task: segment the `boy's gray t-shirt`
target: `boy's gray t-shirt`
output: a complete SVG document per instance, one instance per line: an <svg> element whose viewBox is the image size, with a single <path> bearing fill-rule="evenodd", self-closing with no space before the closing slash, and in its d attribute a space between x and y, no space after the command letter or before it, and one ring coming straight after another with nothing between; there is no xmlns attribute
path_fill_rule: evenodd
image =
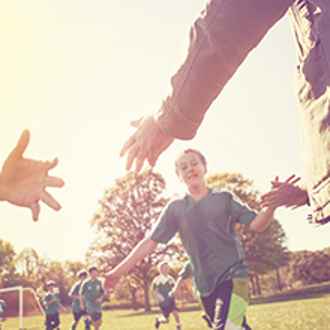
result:
<svg viewBox="0 0 330 330"><path fill-rule="evenodd" d="M248 278L248 267L244 260L243 251L239 240L235 232L234 227L235 222L241 223L249 226L253 219L256 217L257 213L249 208L236 197L232 192L215 189L210 189L208 194L200 200L196 201L187 195L182 199L176 200L168 204L163 211L158 222L152 232L149 238L158 243L168 243L178 230L180 234L183 245L190 259L192 270L198 290L202 296L207 296L211 294L219 283L235 278Z"/></svg>

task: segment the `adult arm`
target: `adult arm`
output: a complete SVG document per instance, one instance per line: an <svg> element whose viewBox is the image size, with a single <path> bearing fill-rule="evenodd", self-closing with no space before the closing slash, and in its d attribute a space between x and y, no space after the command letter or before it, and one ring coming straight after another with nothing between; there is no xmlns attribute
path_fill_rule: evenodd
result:
<svg viewBox="0 0 330 330"><path fill-rule="evenodd" d="M132 268L147 255L153 252L157 245L157 243L150 238L144 238L132 251L116 268L105 274L102 275L105 279L103 284L105 291L109 292L113 292L116 285L119 281L122 275L126 273Z"/></svg>
<svg viewBox="0 0 330 330"><path fill-rule="evenodd" d="M148 159L150 165L154 166L160 154L173 142L173 138L184 139L193 139L204 117L205 113L251 50L256 47L268 31L286 12L294 0L210 0L191 28L189 38L189 44L186 57L171 80L171 89L165 98L159 110L154 117L150 116L140 123L136 123L137 130L126 142L121 152L122 157L128 151L126 169L130 169L132 165L136 160L136 171L140 170L145 160Z"/></svg>
<svg viewBox="0 0 330 330"><path fill-rule="evenodd" d="M40 209L39 200L43 201L48 206L57 211L61 209L60 205L54 198L54 197L45 190L48 187L61 187L65 184L62 179L48 175L48 172L58 164L58 159L56 158L51 161L37 161L32 159L24 158L23 154L28 145L30 137L30 133L28 130L24 130L16 146L12 151L4 162L0 176L0 201L5 201L18 206L31 208L32 213L32 217L34 221L38 220Z"/></svg>

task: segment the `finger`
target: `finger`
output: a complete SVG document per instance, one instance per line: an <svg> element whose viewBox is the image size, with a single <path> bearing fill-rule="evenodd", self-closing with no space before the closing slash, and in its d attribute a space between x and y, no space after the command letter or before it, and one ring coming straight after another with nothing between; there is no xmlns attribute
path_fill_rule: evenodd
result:
<svg viewBox="0 0 330 330"><path fill-rule="evenodd" d="M131 168L134 161L138 154L139 150L139 149L135 144L130 150L127 156L126 166L126 170L129 171Z"/></svg>
<svg viewBox="0 0 330 330"><path fill-rule="evenodd" d="M158 153L154 153L148 156L148 161L150 166L153 167L155 166L159 156L162 153L160 152Z"/></svg>
<svg viewBox="0 0 330 330"><path fill-rule="evenodd" d="M127 152L134 144L136 141L135 134L133 134L124 144L121 150L119 155L121 156L119 157L123 157Z"/></svg>
<svg viewBox="0 0 330 330"><path fill-rule="evenodd" d="M132 126L136 128L139 126L143 119L143 117L140 118L136 120L131 121L130 124Z"/></svg>
<svg viewBox="0 0 330 330"><path fill-rule="evenodd" d="M297 183L297 182L302 178L298 177L296 179L291 182L289 182L293 185Z"/></svg>
<svg viewBox="0 0 330 330"><path fill-rule="evenodd" d="M12 154L16 156L20 156L22 157L29 143L30 139L30 133L28 129L25 129L22 133L17 144L15 148L13 149Z"/></svg>
<svg viewBox="0 0 330 330"><path fill-rule="evenodd" d="M54 158L53 160L49 161L45 161L44 163L46 171L47 172L54 168L58 163L59 162L58 158Z"/></svg>
<svg viewBox="0 0 330 330"><path fill-rule="evenodd" d="M43 191L40 196L40 200L41 200L47 205L56 211L59 211L61 209L61 205L48 193L49 192Z"/></svg>
<svg viewBox="0 0 330 330"><path fill-rule="evenodd" d="M144 149L140 149L136 157L136 161L135 172L140 172L141 169L144 163L144 162L147 158L148 153Z"/></svg>
<svg viewBox="0 0 330 330"><path fill-rule="evenodd" d="M46 179L46 186L53 187L63 187L65 183L62 179L57 177L51 176L47 176Z"/></svg>
<svg viewBox="0 0 330 330"><path fill-rule="evenodd" d="M37 221L40 213L40 207L39 202L34 202L36 203L31 204L29 208L31 209L32 213L32 217L33 221Z"/></svg>
<svg viewBox="0 0 330 330"><path fill-rule="evenodd" d="M290 183L290 182L294 177L295 179L295 174L294 174L290 176L285 180L286 183Z"/></svg>

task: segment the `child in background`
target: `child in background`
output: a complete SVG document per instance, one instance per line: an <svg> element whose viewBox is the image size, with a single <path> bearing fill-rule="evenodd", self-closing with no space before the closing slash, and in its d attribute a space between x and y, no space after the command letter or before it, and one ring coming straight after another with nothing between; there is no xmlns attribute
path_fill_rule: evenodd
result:
<svg viewBox="0 0 330 330"><path fill-rule="evenodd" d="M163 211L158 222L149 237L144 238L122 262L114 269L104 275L105 279L104 286L109 292L113 291L120 278L148 254L152 253L159 243L166 244L179 232L182 243L189 257L197 288L200 294L204 309L212 322L213 330L233 329L238 330L246 328L244 323L244 316L249 299L248 267L244 260L243 250L234 229L235 222L241 223L256 231L260 232L266 229L273 217L274 208L267 208L258 214L243 203L231 192L207 188L204 179L207 169L205 157L198 150L188 149L179 154L175 162L175 170L180 180L186 184L189 193L184 197L170 202ZM233 318L227 320L229 309Z"/></svg>
<svg viewBox="0 0 330 330"><path fill-rule="evenodd" d="M175 284L173 289L169 294L170 297L176 295L179 290L181 286L182 282L190 277L192 277L193 288L195 297L199 305L201 306L201 301L200 296L196 287L193 275L192 273L190 261L187 261L182 269L179 273L179 276ZM203 312L201 316L205 321L206 322L208 327L212 329L212 324L210 320L207 315Z"/></svg>
<svg viewBox="0 0 330 330"><path fill-rule="evenodd" d="M73 298L72 303L72 312L74 317L74 321L71 327L71 330L75 330L81 317L84 317L85 328L86 330L90 330L90 325L91 323L89 319L86 310L86 308L81 310L80 305L80 294L79 296L81 286L85 280L86 280L88 275L86 271L84 270L83 270L78 273L79 281L74 284L71 289L68 295L72 298ZM84 297L81 298L84 300ZM86 307L85 303L84 306Z"/></svg>
<svg viewBox="0 0 330 330"><path fill-rule="evenodd" d="M175 281L172 276L169 275L170 268L168 262L164 261L165 262L160 263L159 267L160 275L155 278L152 283L152 290L153 294L156 299L164 317L156 317L155 329L158 329L161 323L169 323L169 316L172 312L176 322L176 329L181 330L180 320L174 298L169 296L169 292L171 292L175 284Z"/></svg>
<svg viewBox="0 0 330 330"><path fill-rule="evenodd" d="M60 320L59 317L59 308L60 308L64 311L66 310L65 309L60 303L58 290L56 290L54 281L48 281L46 285L47 289L47 292L45 296L43 301L45 309L46 319L45 326L46 324L46 330L59 329Z"/></svg>
<svg viewBox="0 0 330 330"><path fill-rule="evenodd" d="M85 310L84 302L86 303L87 311L91 318L92 324L95 330L99 329L102 323L102 301L105 294L101 280L98 279L98 271L97 267L93 266L88 269L90 276L88 280L84 281L81 286L80 295L80 309Z"/></svg>

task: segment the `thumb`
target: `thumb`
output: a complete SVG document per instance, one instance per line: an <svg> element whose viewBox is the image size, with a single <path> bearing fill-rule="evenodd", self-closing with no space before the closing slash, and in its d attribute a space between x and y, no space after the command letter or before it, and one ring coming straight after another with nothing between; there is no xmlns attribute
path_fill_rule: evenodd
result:
<svg viewBox="0 0 330 330"><path fill-rule="evenodd" d="M27 129L25 129L22 133L16 146L13 150L11 154L17 156L22 157L29 143L30 139L30 131Z"/></svg>
<svg viewBox="0 0 330 330"><path fill-rule="evenodd" d="M143 117L140 117L140 118L136 120L132 120L130 123L130 125L134 127L135 128L137 128L139 126L143 119Z"/></svg>

